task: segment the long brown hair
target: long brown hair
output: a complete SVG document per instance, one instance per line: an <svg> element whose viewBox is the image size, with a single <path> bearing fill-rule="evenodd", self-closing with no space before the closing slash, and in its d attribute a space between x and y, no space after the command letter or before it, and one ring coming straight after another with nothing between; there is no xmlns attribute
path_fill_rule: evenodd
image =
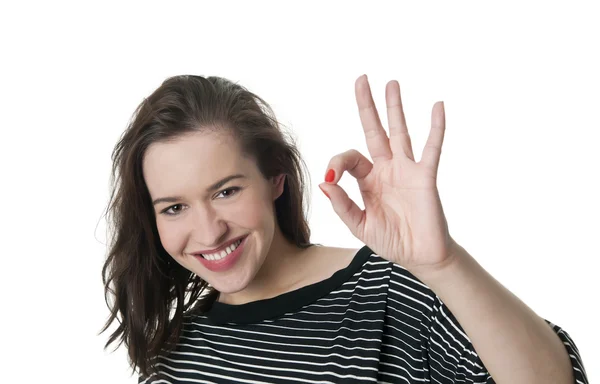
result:
<svg viewBox="0 0 600 384"><path fill-rule="evenodd" d="M118 346L125 342L132 368L147 376L156 371L155 363L158 357L174 347L181 332L184 314L193 311L203 312L209 309L219 294L203 280L174 261L161 245L149 193L143 177L142 162L145 151L152 143L169 141L187 133L211 129L227 130L237 139L244 154L255 160L259 170L266 179L281 174L286 174L283 194L275 201L276 218L283 235L291 242L302 248L311 246L309 229L306 217L309 205L302 199L306 190L305 177L305 165L293 140L283 132L271 108L265 101L242 86L224 78L183 75L168 78L136 108L131 121L112 152L111 192L107 212L109 235L108 254L102 272L106 301L111 313L101 332L105 332L116 319L119 325L109 338L106 347L118 340Z"/></svg>

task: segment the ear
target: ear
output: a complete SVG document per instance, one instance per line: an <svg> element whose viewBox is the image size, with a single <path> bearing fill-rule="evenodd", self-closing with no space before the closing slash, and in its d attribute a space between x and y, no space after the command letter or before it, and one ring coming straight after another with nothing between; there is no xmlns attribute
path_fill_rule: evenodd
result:
<svg viewBox="0 0 600 384"><path fill-rule="evenodd" d="M275 200L281 196L283 192L284 188L285 180L285 174L280 174L280 175L272 177L272 192L273 200Z"/></svg>

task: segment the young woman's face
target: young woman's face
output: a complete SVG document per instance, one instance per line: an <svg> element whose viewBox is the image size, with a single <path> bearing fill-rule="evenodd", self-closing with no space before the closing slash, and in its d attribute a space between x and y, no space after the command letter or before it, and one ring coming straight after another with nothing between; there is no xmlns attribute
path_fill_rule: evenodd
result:
<svg viewBox="0 0 600 384"><path fill-rule="evenodd" d="M175 261L200 277L222 293L233 293L242 290L251 282L263 263L273 240L276 221L273 202L283 192L283 175L266 181L253 160L243 157L238 145L230 135L210 133L191 133L171 142L153 144L148 148L143 161L143 173L153 204L159 234L162 245Z"/></svg>

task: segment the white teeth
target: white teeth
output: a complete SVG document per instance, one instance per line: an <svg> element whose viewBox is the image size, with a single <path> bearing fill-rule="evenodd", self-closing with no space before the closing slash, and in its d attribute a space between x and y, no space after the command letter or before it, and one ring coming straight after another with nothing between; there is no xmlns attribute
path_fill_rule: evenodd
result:
<svg viewBox="0 0 600 384"><path fill-rule="evenodd" d="M213 261L215 260L219 260L225 257L232 252L240 245L242 240L239 240L234 243L219 253L206 254L202 254L202 255L205 259Z"/></svg>

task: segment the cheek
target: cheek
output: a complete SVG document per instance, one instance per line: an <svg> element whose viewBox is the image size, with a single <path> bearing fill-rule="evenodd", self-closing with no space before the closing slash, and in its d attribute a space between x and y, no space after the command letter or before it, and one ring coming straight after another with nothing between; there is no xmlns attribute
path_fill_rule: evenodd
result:
<svg viewBox="0 0 600 384"><path fill-rule="evenodd" d="M172 255L176 255L180 254L185 245L183 237L181 236L182 232L175 227L177 226L172 223L157 223L157 228L162 246L168 253Z"/></svg>
<svg viewBox="0 0 600 384"><path fill-rule="evenodd" d="M249 204L238 211L232 218L232 222L246 228L254 228L262 225L264 218L264 208L257 204L255 205Z"/></svg>
<svg viewBox="0 0 600 384"><path fill-rule="evenodd" d="M247 196L250 197L239 202L242 204L236 204L236 208L230 215L231 222L236 223L243 227L250 228L263 226L273 220L273 207L268 205L268 201L261 196Z"/></svg>

